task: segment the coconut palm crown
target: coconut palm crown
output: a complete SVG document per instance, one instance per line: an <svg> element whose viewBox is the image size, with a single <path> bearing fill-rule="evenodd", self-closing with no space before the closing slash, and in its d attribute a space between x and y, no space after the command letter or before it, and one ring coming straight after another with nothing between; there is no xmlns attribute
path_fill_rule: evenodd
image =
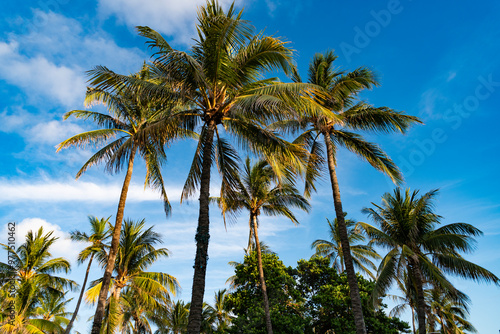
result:
<svg viewBox="0 0 500 334"><path fill-rule="evenodd" d="M361 272L375 279L375 275L373 273L376 269L375 265L372 261L372 259L381 259L380 255L369 245L358 244L361 242L365 242L366 238L360 224L354 220L350 219L346 219L345 221L348 232L351 253L354 265ZM345 264L340 237L340 233L336 217L333 222L327 219L329 230L330 240L318 239L313 242L311 246L316 252L314 256L323 256L329 259L333 267L337 269L339 273L345 272Z"/></svg>
<svg viewBox="0 0 500 334"><path fill-rule="evenodd" d="M441 291L457 296L458 292L444 274L449 274L480 282L491 282L500 286L500 279L488 270L465 259L460 253L469 253L473 251L476 242L474 237L482 235L481 231L472 225L465 223L453 223L439 227L442 217L434 213L434 200L438 190L432 190L419 197L417 191L403 190L397 187L393 193L384 194L381 205L372 203L373 207L362 210L380 225L380 230L366 223L362 223L373 244L390 250L380 264L374 291L374 297L380 296L386 292L393 282L403 277L407 277L409 281L407 292L415 291L416 297L416 304L419 333L425 334L426 328L426 311L427 307L424 292L424 284L431 284Z"/></svg>

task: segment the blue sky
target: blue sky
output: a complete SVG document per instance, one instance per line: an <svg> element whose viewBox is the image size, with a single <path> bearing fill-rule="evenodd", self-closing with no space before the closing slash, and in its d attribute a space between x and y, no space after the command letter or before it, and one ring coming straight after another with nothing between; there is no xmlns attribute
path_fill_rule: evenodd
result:
<svg viewBox="0 0 500 334"><path fill-rule="evenodd" d="M360 1L238 0L237 7L245 9L244 15L256 28L288 40L296 51L296 62L303 77L313 54L333 48L339 56L337 65L350 70L366 65L378 73L382 85L362 96L377 106L386 106L421 117L426 125L414 127L407 135L367 135L385 149L404 172L407 186L424 192L437 188L441 189L436 208L444 223L465 222L473 224L484 232L474 253L466 256L500 276L500 203L498 171L500 142L497 138L500 100L500 25L498 21L500 3L492 0L470 3L451 1ZM55 154L55 144L92 126L74 120L62 121L62 115L69 110L82 108L87 78L84 71L101 64L123 74L134 73L151 54L133 28L137 25L147 25L163 33L176 48L187 49L193 36L196 6L205 2L197 0L174 1L104 0L42 0L24 2L22 6L13 2L3 3L0 24L0 137L1 141L0 182L0 217L5 227L0 241L5 242L7 221L18 221L18 243L22 241L24 232L41 224L55 230L60 239L53 255L74 259L82 246L64 239L70 230L87 228L87 216L109 217L115 214L123 174L106 175L101 167L90 171L76 182L74 176L93 150L70 149ZM190 300L195 231L197 218L197 200L179 206L179 196L194 149L194 141L174 144L168 152L169 159L163 171L169 196L173 203L173 215L166 220L157 194L143 190L144 165L138 163L124 216L134 219L144 218L164 235L165 245L173 254L155 267L177 277L183 288L179 298ZM312 256L310 245L315 239L326 237L326 217L333 218L331 193L325 180L312 199L313 210L309 215L297 213L301 224L297 227L284 219L262 218L260 235L287 265L295 265L297 260ZM340 151L338 172L345 210L354 219L368 221L360 211L372 202L379 203L381 194L394 188L388 179L348 152ZM247 237L247 218L243 217L226 231L216 208L212 208L210 255L205 299L211 303L214 291L225 287L224 282L232 273L227 261L241 260ZM500 328L498 313L499 287L455 279L457 286L470 295L473 302L471 320L480 333L496 333ZM84 308L78 330L87 331L86 319L92 314L92 308ZM85 270L75 265L71 277L81 283ZM99 272L94 267L94 279Z"/></svg>

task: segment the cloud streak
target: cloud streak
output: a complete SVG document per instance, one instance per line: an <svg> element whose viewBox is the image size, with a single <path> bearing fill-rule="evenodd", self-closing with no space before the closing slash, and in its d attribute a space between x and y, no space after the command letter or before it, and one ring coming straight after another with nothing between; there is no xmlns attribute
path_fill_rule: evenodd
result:
<svg viewBox="0 0 500 334"><path fill-rule="evenodd" d="M6 194L0 198L0 203L7 203L19 201L50 202L82 201L89 202L101 202L106 203L117 202L121 189L121 184L98 184L90 182L74 181L67 181L61 182L50 180L43 182L34 183L22 181L11 181L0 178L0 193ZM149 189L144 189L143 185L137 184L130 184L127 200L132 202L155 201L161 200L159 194ZM170 199L174 201L180 198L181 188L173 188L166 189Z"/></svg>
<svg viewBox="0 0 500 334"><path fill-rule="evenodd" d="M142 25L146 25L160 32L173 37L175 42L183 44L190 44L191 40L195 35L196 8L201 5L206 5L206 0L186 0L182 1L172 0L161 1L153 0L99 0L99 10L102 16L114 16L131 28ZM222 0L218 2L225 8L232 2L228 0Z"/></svg>

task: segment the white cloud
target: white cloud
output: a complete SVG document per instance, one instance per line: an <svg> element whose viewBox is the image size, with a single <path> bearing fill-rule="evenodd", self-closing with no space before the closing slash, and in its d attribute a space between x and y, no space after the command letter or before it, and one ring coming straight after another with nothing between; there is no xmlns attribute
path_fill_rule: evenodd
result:
<svg viewBox="0 0 500 334"><path fill-rule="evenodd" d="M30 114L21 108L15 108L14 112L9 112L7 109L0 113L0 125L1 123L0 131L6 133L17 132L24 127L24 126L29 119L27 116Z"/></svg>
<svg viewBox="0 0 500 334"><path fill-rule="evenodd" d="M52 121L39 123L35 125L27 131L27 137L28 141L38 143L57 144L66 139L76 134L83 132L83 128L76 124L68 122L63 122L54 120Z"/></svg>
<svg viewBox="0 0 500 334"><path fill-rule="evenodd" d="M27 218L16 224L16 247L19 247L25 240L25 236L30 230L36 233L40 227L43 227L44 234L53 231L52 237L56 237L59 239L51 246L50 251L53 257L61 257L65 258L74 264L76 260L78 253L82 247L78 244L71 241L67 232L62 231L59 225L50 223L43 219L39 218ZM6 236L6 233L2 234Z"/></svg>
<svg viewBox="0 0 500 334"><path fill-rule="evenodd" d="M130 27L141 26L146 25L157 31L174 37L176 42L189 44L195 33L195 23L197 14L196 10L198 6L206 4L206 0L185 0L181 1L175 0L167 0L163 1L151 0L99 0L99 9L102 14L106 16L114 15ZM232 2L228 0L218 1L225 9Z"/></svg>
<svg viewBox="0 0 500 334"><path fill-rule="evenodd" d="M23 137L27 143L35 144L38 148L40 144L48 144L53 146L74 135L86 130L77 124L70 121L65 121L53 120L43 122L35 115L27 111L21 107L14 107L6 109L0 113L0 125L1 123L0 132L9 133L16 133Z"/></svg>
<svg viewBox="0 0 500 334"><path fill-rule="evenodd" d="M66 108L75 108L81 107L86 89L86 78L84 72L97 65L103 65L120 73L127 74L139 69L146 55L137 48L125 48L118 46L114 40L105 32L99 29L88 33L85 29L91 29L91 25L83 27L79 21L51 12L43 12L39 10L34 10L34 18L43 14L45 23L22 34L9 34L8 40L0 41L0 78L25 91L31 103L39 104L48 98L48 102L57 103ZM21 20L22 25L29 24L29 20Z"/></svg>
<svg viewBox="0 0 500 334"><path fill-rule="evenodd" d="M50 202L79 201L108 203L111 202L117 202L121 191L121 184L98 184L90 182L72 181L59 182L51 180L36 183L30 182L9 181L4 179L0 179L0 193L9 194L6 196L1 196L0 203L20 201L35 201ZM143 185L137 184L131 184L128 193L127 200L132 202L151 201L160 201L159 194L149 189L144 190ZM167 190L170 201L176 201L180 196L181 188L172 188Z"/></svg>
<svg viewBox="0 0 500 334"><path fill-rule="evenodd" d="M20 53L18 43L14 42L7 44L0 41L0 77L10 83L17 86L30 93L36 92L37 94L45 97L49 97L65 106L73 105L82 100L85 89L85 80L79 73L80 71L76 68L71 68L63 65L59 66L39 55L32 58L28 58Z"/></svg>

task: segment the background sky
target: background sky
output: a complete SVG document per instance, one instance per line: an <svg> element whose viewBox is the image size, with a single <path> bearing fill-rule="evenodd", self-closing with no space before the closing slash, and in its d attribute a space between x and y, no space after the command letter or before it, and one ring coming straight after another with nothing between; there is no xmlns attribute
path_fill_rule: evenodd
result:
<svg viewBox="0 0 500 334"><path fill-rule="evenodd" d="M425 192L440 187L436 212L444 217L442 223L465 222L473 224L485 233L478 240L476 251L466 257L500 276L500 182L498 178L500 144L498 138L500 91L500 3L494 0L469 2L419 0L381 1L239 0L236 4L257 29L292 42L299 71L306 77L308 63L315 53L333 49L338 56L337 65L349 70L366 65L378 73L382 85L362 96L377 106L385 106L421 117L425 124L411 129L407 135L371 135L366 137L380 144L401 168L406 178L405 186ZM85 266L76 266L76 255L84 247L66 239L69 231L88 229L88 214L100 217L114 216L124 174L108 175L100 168L94 168L76 182L73 176L94 151L71 149L56 153L55 146L63 140L93 126L71 119L63 122L62 115L69 110L82 108L87 78L85 72L97 65L104 65L119 73L128 74L136 71L151 54L133 27L147 25L160 32L178 49L187 49L193 37L197 6L205 2L200 0L42 0L17 3L10 1L2 3L0 26L0 218L3 230L0 241L5 243L7 222L18 222L17 244L22 243L26 231L42 225L59 237L52 255L66 257L74 263L71 278L82 283ZM179 278L183 290L177 297L189 302L195 250L194 237L199 209L196 197L187 204L179 205L180 194L196 143L187 141L171 146L163 173L173 208L173 215L166 220L158 194L143 189L144 167L140 162L135 169L125 212L126 218L144 219L164 236L165 245L172 255L154 267ZM317 238L327 238L326 218L333 219L331 189L325 179L312 198L313 211L309 214L297 213L301 224L297 227L282 218L261 218L260 236L287 265L295 266L297 260L313 255L310 245ZM390 180L348 152L340 151L338 173L344 207L352 219L370 222L359 210L379 202L382 194L395 188ZM226 279L233 273L228 261L241 261L248 234L247 216L225 230L217 208L211 210L211 234L205 299L212 303L214 291L224 288ZM499 312L500 288L453 278L459 289L470 295L473 305L470 319L480 333L496 333L500 329ZM93 312L92 307L83 307L76 329L86 333L90 327L85 322ZM92 279L101 274L95 266ZM7 253L0 255L0 261L6 262Z"/></svg>

